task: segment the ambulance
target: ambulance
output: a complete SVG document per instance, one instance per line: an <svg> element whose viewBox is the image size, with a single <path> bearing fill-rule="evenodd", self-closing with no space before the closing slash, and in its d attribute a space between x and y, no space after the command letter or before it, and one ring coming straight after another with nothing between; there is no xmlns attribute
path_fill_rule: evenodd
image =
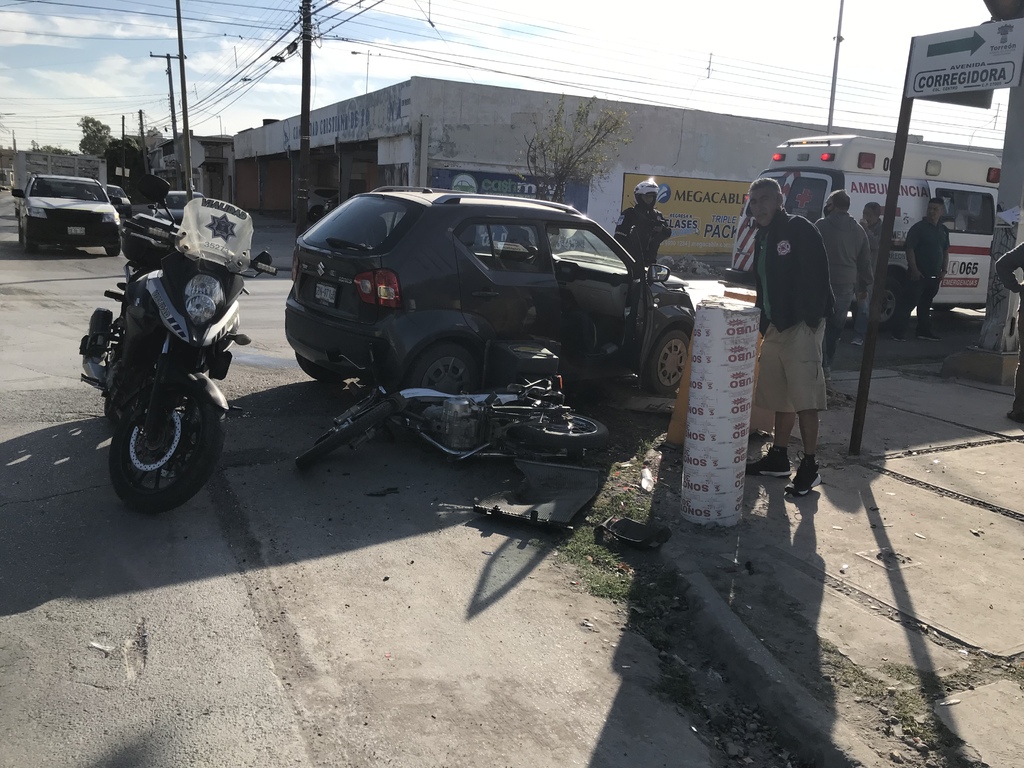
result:
<svg viewBox="0 0 1024 768"><path fill-rule="evenodd" d="M943 199L946 211L940 222L950 230L949 268L933 304L940 308L985 308L991 263L990 250L994 227L1001 158L994 154L909 143L907 147L896 212L881 320L888 322L909 280L904 246L907 233L912 225L924 218L930 197ZM792 139L777 147L768 168L759 175L775 178L782 188L786 210L815 222L821 217L825 200L832 191L845 188L851 199L850 215L860 220L865 203L875 201L885 210L893 142L850 134ZM746 273L750 282L756 227L753 218L743 215L736 232L731 271Z"/></svg>

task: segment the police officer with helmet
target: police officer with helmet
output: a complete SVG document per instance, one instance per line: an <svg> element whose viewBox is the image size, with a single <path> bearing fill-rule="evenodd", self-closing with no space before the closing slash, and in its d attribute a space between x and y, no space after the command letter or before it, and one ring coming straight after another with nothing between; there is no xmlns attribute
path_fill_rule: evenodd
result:
<svg viewBox="0 0 1024 768"><path fill-rule="evenodd" d="M646 265L656 264L659 245L671 236L671 229L667 220L655 207L660 187L652 178L638 183L634 189L635 205L623 211L615 228L615 237L633 256Z"/></svg>

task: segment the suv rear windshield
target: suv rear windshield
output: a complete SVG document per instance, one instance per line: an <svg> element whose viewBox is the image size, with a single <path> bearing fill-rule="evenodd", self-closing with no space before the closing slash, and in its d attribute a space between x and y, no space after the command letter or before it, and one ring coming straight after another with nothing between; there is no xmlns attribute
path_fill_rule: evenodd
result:
<svg viewBox="0 0 1024 768"><path fill-rule="evenodd" d="M316 223L301 236L302 242L311 247L332 250L350 250L370 252L380 252L390 250L422 213L424 207L401 199L370 194L356 196L349 199L329 215Z"/></svg>

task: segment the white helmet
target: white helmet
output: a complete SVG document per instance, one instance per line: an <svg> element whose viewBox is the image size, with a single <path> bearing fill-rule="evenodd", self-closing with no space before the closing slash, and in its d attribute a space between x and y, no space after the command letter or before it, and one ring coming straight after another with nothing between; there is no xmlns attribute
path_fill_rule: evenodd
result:
<svg viewBox="0 0 1024 768"><path fill-rule="evenodd" d="M642 207L653 208L659 193L659 186L652 178L638 183L634 189L634 195L637 205Z"/></svg>

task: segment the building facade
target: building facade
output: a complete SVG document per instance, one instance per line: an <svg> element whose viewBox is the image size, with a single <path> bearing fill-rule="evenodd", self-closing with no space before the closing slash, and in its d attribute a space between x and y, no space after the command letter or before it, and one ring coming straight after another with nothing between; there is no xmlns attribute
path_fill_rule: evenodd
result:
<svg viewBox="0 0 1024 768"><path fill-rule="evenodd" d="M527 174L526 141L557 107L560 96L556 94L414 77L410 80L311 112L309 186L336 188L341 199L382 185L431 186L489 193L535 196L537 187ZM570 189L566 200L611 230L625 204L630 206L635 179L652 177L665 182L678 210L671 219L678 232L662 249L663 254L726 252L731 250L730 218L738 217L747 185L768 165L773 149L788 138L824 133L824 126L754 119L700 111L598 100L594 112L608 108L628 113L630 142L618 148L609 176ZM235 136L235 201L253 211L295 213L300 147L299 116L266 123ZM572 115L585 98L566 96L564 113Z"/></svg>

